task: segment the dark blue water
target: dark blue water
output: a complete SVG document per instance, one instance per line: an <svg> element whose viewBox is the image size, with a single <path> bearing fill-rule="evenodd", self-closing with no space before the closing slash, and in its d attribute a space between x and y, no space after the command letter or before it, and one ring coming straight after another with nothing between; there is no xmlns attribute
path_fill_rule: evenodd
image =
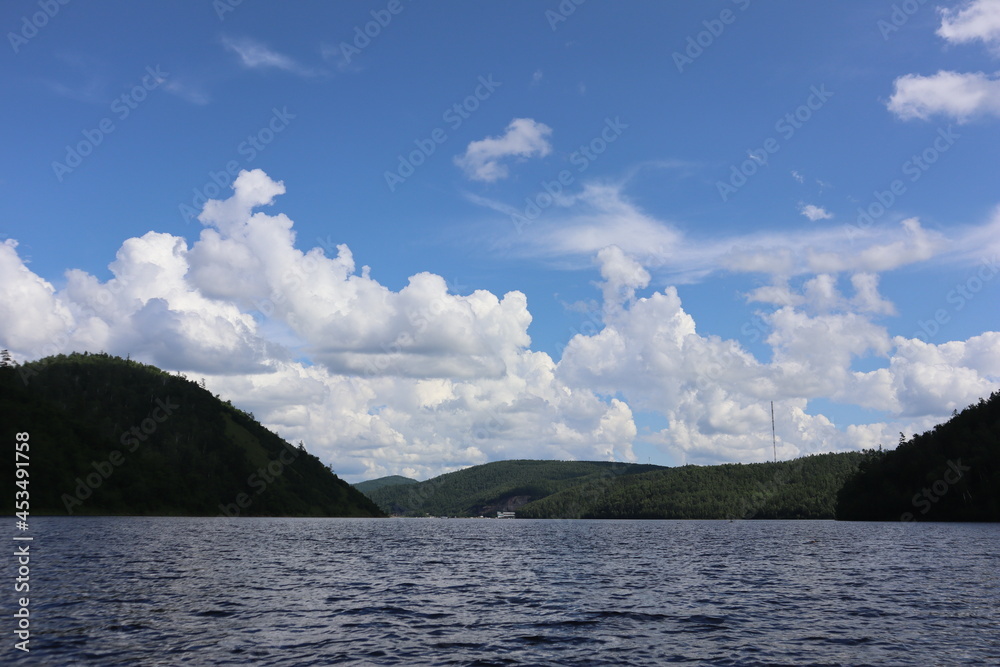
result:
<svg viewBox="0 0 1000 667"><path fill-rule="evenodd" d="M23 664L171 665L246 664L275 665L652 665L673 662L727 665L1000 664L1000 525L789 522L262 519L126 518L35 518L32 523L31 652ZM0 662L18 662L9 613L5 615ZM4 608L13 609L15 595L5 583ZM10 583L15 575L7 562L5 575Z"/></svg>

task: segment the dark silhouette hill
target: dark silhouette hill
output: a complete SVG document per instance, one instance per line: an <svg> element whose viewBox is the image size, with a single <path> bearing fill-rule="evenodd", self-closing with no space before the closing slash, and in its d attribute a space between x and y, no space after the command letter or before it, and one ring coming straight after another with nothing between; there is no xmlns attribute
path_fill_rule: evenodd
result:
<svg viewBox="0 0 1000 667"><path fill-rule="evenodd" d="M994 392L991 396L953 415L950 420L899 444L895 450L868 452L857 473L847 480L838 495L836 518L847 520L904 521L1000 521L1000 392Z"/></svg>
<svg viewBox="0 0 1000 667"><path fill-rule="evenodd" d="M262 426L249 414L219 399L194 381L138 362L102 354L83 354L53 356L22 366L0 366L0 410L3 441L9 444L8 470L16 465L13 443L19 433L29 433L27 489L30 493L30 511L34 514L293 516L383 516L369 499L338 477L300 443L296 448ZM14 511L14 492L5 494L4 505Z"/></svg>

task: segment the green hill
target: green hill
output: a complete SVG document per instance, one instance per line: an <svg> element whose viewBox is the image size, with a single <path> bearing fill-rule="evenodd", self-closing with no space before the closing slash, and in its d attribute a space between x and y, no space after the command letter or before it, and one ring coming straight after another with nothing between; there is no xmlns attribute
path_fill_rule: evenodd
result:
<svg viewBox="0 0 1000 667"><path fill-rule="evenodd" d="M398 475L392 475L362 482L353 485L356 489L366 494L383 487L405 485L418 483L418 481L413 479Z"/></svg>
<svg viewBox="0 0 1000 667"><path fill-rule="evenodd" d="M833 519L836 494L843 482L856 468L863 456L860 452L816 455L775 463L733 464L668 468L627 476L610 476L588 481L526 505L517 514L526 518L728 519Z"/></svg>
<svg viewBox="0 0 1000 667"><path fill-rule="evenodd" d="M908 521L1000 521L1000 391L953 416L949 421L899 444L893 451L871 451L857 473L846 481L838 496L836 517L847 520Z"/></svg>
<svg viewBox="0 0 1000 667"><path fill-rule="evenodd" d="M32 514L331 516L382 516L377 507L300 446L295 448L262 426L251 415L223 402L195 382L154 367L107 355L74 354L47 358L25 366L0 368L0 409L3 441L9 444L8 469L15 468L14 444L18 433L29 433L27 490ZM5 494L4 507L13 512L14 493Z"/></svg>
<svg viewBox="0 0 1000 667"><path fill-rule="evenodd" d="M498 511L516 511L521 518L631 518L654 519L793 518L833 518L836 492L865 456L860 453L815 455L787 462L668 468L660 466L608 462L506 461L476 466L406 486L391 486L365 491L386 512L398 515L492 516Z"/></svg>
<svg viewBox="0 0 1000 667"><path fill-rule="evenodd" d="M416 484L389 486L369 491L368 495L385 511L391 514L409 516L441 515L452 516L469 516L494 515L498 511L517 510L526 504L578 484L607 477L634 474L659 468L659 466L605 462L578 462L514 460L490 463L439 476Z"/></svg>

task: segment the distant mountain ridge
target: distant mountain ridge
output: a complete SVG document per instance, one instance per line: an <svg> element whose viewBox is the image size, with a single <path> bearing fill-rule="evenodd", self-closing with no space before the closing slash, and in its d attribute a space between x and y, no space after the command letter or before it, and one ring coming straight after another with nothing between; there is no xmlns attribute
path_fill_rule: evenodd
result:
<svg viewBox="0 0 1000 667"><path fill-rule="evenodd" d="M604 462L576 462L533 460L514 460L489 463L442 475L416 484L385 486L366 492L388 514L407 516L442 515L451 516L467 516L494 515L498 511L510 511L574 485L609 475L633 474L661 468L653 465Z"/></svg>
<svg viewBox="0 0 1000 667"><path fill-rule="evenodd" d="M412 484L418 483L418 480L398 475L392 475L361 482L353 485L355 488L363 493L368 493L377 489L388 486L394 486Z"/></svg>
<svg viewBox="0 0 1000 667"><path fill-rule="evenodd" d="M809 456L786 462L669 468L655 465L608 462L533 461L527 460L503 461L476 466L406 486L386 486L366 492L386 513L398 515L495 516L496 511L514 511L523 518L606 518L683 519L778 518L829 519L834 517L836 494L847 477L855 471L865 454L855 452Z"/></svg>
<svg viewBox="0 0 1000 667"><path fill-rule="evenodd" d="M370 500L333 473L301 445L294 447L261 425L251 415L220 400L194 381L144 364L103 354L73 354L51 357L20 367L0 367L0 410L4 442L15 442L15 433L29 433L30 509L34 514L102 514L230 516L383 516ZM5 494L4 505L13 510L14 493ZM14 468L13 455L7 465Z"/></svg>

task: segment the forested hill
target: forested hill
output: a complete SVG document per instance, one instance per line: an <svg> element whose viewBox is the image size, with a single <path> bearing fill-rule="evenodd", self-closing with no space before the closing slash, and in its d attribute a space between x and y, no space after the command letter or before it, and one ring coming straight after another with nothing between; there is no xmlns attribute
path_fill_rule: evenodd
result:
<svg viewBox="0 0 1000 667"><path fill-rule="evenodd" d="M837 519L853 520L908 521L1000 521L1000 393L995 393L953 416L949 421L899 444L895 450L875 452L862 464L857 474L847 481L838 496Z"/></svg>
<svg viewBox="0 0 1000 667"><path fill-rule="evenodd" d="M530 460L513 460L484 464L445 474L417 484L383 486L366 492L382 508L390 514L409 516L467 516L494 515L498 511L516 510L531 501L540 499L567 488L592 480L638 473L660 468L659 466L602 462L573 462Z"/></svg>
<svg viewBox="0 0 1000 667"><path fill-rule="evenodd" d="M638 518L643 519L830 518L834 516L836 494L846 478L855 471L864 454L858 453L814 455L786 462L668 468L659 466L604 462L508 461L476 466L411 485L379 488L368 493L386 512L409 516L439 515L456 516L492 515L497 511L514 510L522 518Z"/></svg>
<svg viewBox="0 0 1000 667"><path fill-rule="evenodd" d="M363 493L367 493L383 487L418 483L418 481L411 478L398 475L392 475L362 482L354 484L355 488Z"/></svg>
<svg viewBox="0 0 1000 667"><path fill-rule="evenodd" d="M194 381L140 363L106 355L73 354L50 357L21 367L0 366L0 410L3 442L14 443L17 433L29 433L27 486L31 514L87 514L275 516L379 516L383 515L369 499L339 478L301 445L293 447L242 411L220 400ZM4 506L13 513L15 493L5 494ZM8 471L15 467L14 444L9 445Z"/></svg>

